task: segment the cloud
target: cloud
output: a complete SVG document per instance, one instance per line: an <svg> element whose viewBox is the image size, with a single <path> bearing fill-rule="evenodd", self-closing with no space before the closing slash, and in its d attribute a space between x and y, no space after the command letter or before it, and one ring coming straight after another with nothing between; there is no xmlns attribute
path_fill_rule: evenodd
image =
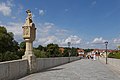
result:
<svg viewBox="0 0 120 80"><path fill-rule="evenodd" d="M7 0L6 3L7 5L11 7L15 6L16 5L12 4L12 1L14 0Z"/></svg>
<svg viewBox="0 0 120 80"><path fill-rule="evenodd" d="M18 10L17 13L20 14L24 8L23 5L19 4L18 6Z"/></svg>
<svg viewBox="0 0 120 80"><path fill-rule="evenodd" d="M114 38L113 43L120 43L120 39L115 39Z"/></svg>
<svg viewBox="0 0 120 80"><path fill-rule="evenodd" d="M7 30L12 32L16 35L21 35L22 33L22 27L23 23L18 23L10 22L9 24L8 22Z"/></svg>
<svg viewBox="0 0 120 80"><path fill-rule="evenodd" d="M11 12L12 11L10 6L9 6L5 3L1 3L0 6L0 13L1 13L5 16L10 16Z"/></svg>
<svg viewBox="0 0 120 80"><path fill-rule="evenodd" d="M45 12L44 10L39 10L39 15L42 16L46 13Z"/></svg>
<svg viewBox="0 0 120 80"><path fill-rule="evenodd" d="M62 45L69 43L67 42L71 42L71 44L76 44L74 45L79 44L80 44L82 39L75 35L74 36L72 35L70 36L64 40L64 38L61 42L61 44L64 44Z"/></svg>
<svg viewBox="0 0 120 80"><path fill-rule="evenodd" d="M39 38L38 42L35 43L40 43L40 44L45 46L50 43L58 44L60 46L67 46L67 43L70 42L71 42L72 45L79 45L80 44L82 39L77 36L72 36L72 35L65 39L60 39L59 36L52 35L50 36Z"/></svg>
<svg viewBox="0 0 120 80"><path fill-rule="evenodd" d="M57 37L53 35L54 36L50 36L39 39L39 42L42 43L44 44L42 45L46 45L52 43L56 43L57 45L58 41L58 38Z"/></svg>
<svg viewBox="0 0 120 80"><path fill-rule="evenodd" d="M45 35L49 34L49 33L54 31L55 30L52 31L53 27L54 29L54 25L55 24L46 22L42 24L37 25L41 28L38 28L38 33L39 31L42 35L46 36Z"/></svg>
<svg viewBox="0 0 120 80"><path fill-rule="evenodd" d="M23 23L21 22L17 23L11 22L6 25L4 26L6 27L8 32L13 32L15 40L18 40L16 41L21 42L22 38L23 40L22 35L22 27Z"/></svg>
<svg viewBox="0 0 120 80"><path fill-rule="evenodd" d="M91 42L97 44L101 44L105 42L107 40L104 40L101 36L100 38L96 38Z"/></svg>
<svg viewBox="0 0 120 80"><path fill-rule="evenodd" d="M64 29L58 28L54 23L44 22L46 23L42 23L36 26L38 27L37 30L37 38L35 42L36 47L37 45L41 45L45 46L50 43L54 43L59 45L60 46L65 46L63 47L67 46L67 43L70 42L71 42L72 45L79 45L80 44L82 39L79 37L75 35L70 35L69 31Z"/></svg>

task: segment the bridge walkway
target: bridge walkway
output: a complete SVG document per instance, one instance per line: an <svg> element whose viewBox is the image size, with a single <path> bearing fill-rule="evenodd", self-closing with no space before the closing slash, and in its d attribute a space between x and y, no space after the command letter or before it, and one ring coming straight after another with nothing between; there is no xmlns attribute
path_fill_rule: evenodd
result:
<svg viewBox="0 0 120 80"><path fill-rule="evenodd" d="M38 73L32 74L18 80L120 80L120 75L115 72L112 70L111 69L109 66L103 63L102 63L98 60L95 61L86 59L81 59L83 60L80 60L73 62L63 65L49 69L46 70Z"/></svg>

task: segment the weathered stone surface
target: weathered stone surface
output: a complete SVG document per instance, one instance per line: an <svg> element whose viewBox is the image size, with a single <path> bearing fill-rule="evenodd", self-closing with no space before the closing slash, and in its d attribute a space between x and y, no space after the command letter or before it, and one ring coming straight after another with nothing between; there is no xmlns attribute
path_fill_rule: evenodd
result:
<svg viewBox="0 0 120 80"><path fill-rule="evenodd" d="M26 60L15 60L11 61L3 62L0 63L0 80L10 80L19 79L17 78L23 77L27 75L29 71L29 67L30 67L28 63L28 62L27 58ZM62 58L58 57L60 58L38 58L36 62L37 62L36 66L35 70L36 68L36 72L40 71L44 69L47 69L51 67L57 66L64 63L68 63L68 58L66 57L67 58ZM76 57L76 60L80 59Z"/></svg>
<svg viewBox="0 0 120 80"><path fill-rule="evenodd" d="M28 66L27 61L28 60L16 60L12 61L2 62L0 64L0 80L13 80L24 76L27 75Z"/></svg>
<svg viewBox="0 0 120 80"><path fill-rule="evenodd" d="M33 52L33 41L35 40L36 34L36 30L35 25L32 20L32 14L30 10L27 10L26 12L28 16L27 17L25 23L22 28L23 28L23 38L25 39L26 45L25 55L21 58L23 59L27 59L28 61L28 66L29 64L28 70L29 68L29 73L31 73L36 72L36 68L37 66L36 62L36 58Z"/></svg>
<svg viewBox="0 0 120 80"><path fill-rule="evenodd" d="M7 63L0 63L0 80L3 79L4 80L8 78L9 76L9 64Z"/></svg>
<svg viewBox="0 0 120 80"><path fill-rule="evenodd" d="M99 61L96 60L96 61L85 59L83 60L76 61L68 64L67 64L60 66L45 70L45 71L39 73L33 74L30 75L20 79L18 80L118 80L120 79L120 75L119 77L117 74L110 70L110 69L107 65L103 64Z"/></svg>

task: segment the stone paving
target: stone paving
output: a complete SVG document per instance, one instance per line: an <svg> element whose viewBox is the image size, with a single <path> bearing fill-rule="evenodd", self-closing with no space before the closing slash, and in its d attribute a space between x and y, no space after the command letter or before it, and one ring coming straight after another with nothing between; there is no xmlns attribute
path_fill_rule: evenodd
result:
<svg viewBox="0 0 120 80"><path fill-rule="evenodd" d="M112 70L105 64L104 64L97 60L95 61L86 59L82 59L82 60L77 61L63 65L49 69L38 73L32 74L18 80L120 80L120 75L119 75Z"/></svg>

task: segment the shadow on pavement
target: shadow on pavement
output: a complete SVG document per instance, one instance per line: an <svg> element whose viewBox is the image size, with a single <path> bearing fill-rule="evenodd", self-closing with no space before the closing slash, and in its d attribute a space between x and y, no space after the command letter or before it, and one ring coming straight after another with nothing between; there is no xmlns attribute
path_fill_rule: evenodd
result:
<svg viewBox="0 0 120 80"><path fill-rule="evenodd" d="M50 68L52 69L47 69L39 72L45 72L52 71L61 70L65 68Z"/></svg>

